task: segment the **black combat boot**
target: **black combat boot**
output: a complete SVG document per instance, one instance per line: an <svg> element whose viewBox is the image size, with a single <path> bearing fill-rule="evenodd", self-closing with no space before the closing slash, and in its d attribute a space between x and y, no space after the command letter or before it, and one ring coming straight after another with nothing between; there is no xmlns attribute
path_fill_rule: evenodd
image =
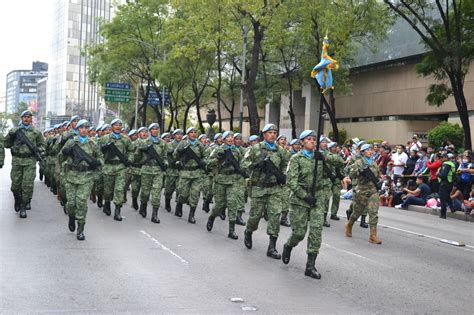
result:
<svg viewBox="0 0 474 315"><path fill-rule="evenodd" d="M228 238L236 240L238 239L237 233L236 235L235 231L235 221L229 221L229 229Z"/></svg>
<svg viewBox="0 0 474 315"><path fill-rule="evenodd" d="M112 215L111 214L111 202L109 201L105 201L103 207L103 212L108 216Z"/></svg>
<svg viewBox="0 0 474 315"><path fill-rule="evenodd" d="M69 215L69 218L68 227L70 231L70 232L74 232L76 230L75 217L76 216Z"/></svg>
<svg viewBox="0 0 474 315"><path fill-rule="evenodd" d="M165 209L168 211L166 212L171 212L171 198L165 198Z"/></svg>
<svg viewBox="0 0 474 315"><path fill-rule="evenodd" d="M139 212L139 213L144 219L147 215L147 203L142 202L140 205Z"/></svg>
<svg viewBox="0 0 474 315"><path fill-rule="evenodd" d="M347 221L348 220L349 220L352 214L352 210L350 209L346 210Z"/></svg>
<svg viewBox="0 0 474 315"><path fill-rule="evenodd" d="M327 213L324 213L324 219L323 226L326 227L330 227L330 225L328 221L327 220Z"/></svg>
<svg viewBox="0 0 474 315"><path fill-rule="evenodd" d="M19 212L21 207L21 195L17 193L14 193L14 206L15 212Z"/></svg>
<svg viewBox="0 0 474 315"><path fill-rule="evenodd" d="M77 240L78 240L82 241L85 240L84 229L84 227L85 223L78 223L77 234Z"/></svg>
<svg viewBox="0 0 474 315"><path fill-rule="evenodd" d="M40 181L43 181L44 175L42 171L39 172L39 177Z"/></svg>
<svg viewBox="0 0 474 315"><path fill-rule="evenodd" d="M121 205L115 205L114 220L118 221L122 221L121 210Z"/></svg>
<svg viewBox="0 0 474 315"><path fill-rule="evenodd" d="M212 215L210 215L207 222L206 227L206 228L209 232L212 231L214 222L216 217Z"/></svg>
<svg viewBox="0 0 474 315"><path fill-rule="evenodd" d="M27 204L26 202L25 209L27 210L31 210L31 204L29 201Z"/></svg>
<svg viewBox="0 0 474 315"><path fill-rule="evenodd" d="M330 219L332 220L336 220L337 221L341 219L336 215L338 214L331 214Z"/></svg>
<svg viewBox="0 0 474 315"><path fill-rule="evenodd" d="M136 210L140 209L139 208L137 197L132 197L132 208Z"/></svg>
<svg viewBox="0 0 474 315"><path fill-rule="evenodd" d="M195 216L194 218L196 207L190 207L190 210L188 218L188 222L192 224L195 224L196 223Z"/></svg>
<svg viewBox="0 0 474 315"><path fill-rule="evenodd" d="M360 226L363 228L368 228L369 226L366 222L366 215L361 215L361 219Z"/></svg>
<svg viewBox="0 0 474 315"><path fill-rule="evenodd" d="M152 211L152 215L151 222L156 223L160 223L160 221L158 217L158 212L159 208L157 207L153 207Z"/></svg>
<svg viewBox="0 0 474 315"><path fill-rule="evenodd" d="M210 211L210 202L205 198L204 197L202 210L207 213Z"/></svg>
<svg viewBox="0 0 474 315"><path fill-rule="evenodd" d="M266 222L268 222L268 213L266 207L263 213L263 217Z"/></svg>
<svg viewBox="0 0 474 315"><path fill-rule="evenodd" d="M267 252L267 256L276 259L281 259L281 256L276 249L276 247L277 237L273 236L270 236L269 244Z"/></svg>
<svg viewBox="0 0 474 315"><path fill-rule="evenodd" d="M176 205L175 212L175 216L180 217L182 217L182 210L183 204L178 202Z"/></svg>
<svg viewBox="0 0 474 315"><path fill-rule="evenodd" d="M317 270L315 267L315 261L317 257L317 254L308 254L307 262L306 264L305 275L316 279L321 279L321 275Z"/></svg>
<svg viewBox="0 0 474 315"><path fill-rule="evenodd" d="M282 212L280 223L283 226L289 227L290 225L289 221L288 220L288 214L289 213L285 212L283 214Z"/></svg>
<svg viewBox="0 0 474 315"><path fill-rule="evenodd" d="M244 233L244 243L247 248L250 249L252 248L252 232L245 230Z"/></svg>
<svg viewBox="0 0 474 315"><path fill-rule="evenodd" d="M226 218L226 209L224 209L219 216L221 219L221 220L225 220Z"/></svg>
<svg viewBox="0 0 474 315"><path fill-rule="evenodd" d="M19 217L22 218L27 218L27 215L25 206L22 204L21 206L20 204Z"/></svg>
<svg viewBox="0 0 474 315"><path fill-rule="evenodd" d="M55 195L57 195L57 187L55 183L53 182L51 186L51 192Z"/></svg>
<svg viewBox="0 0 474 315"><path fill-rule="evenodd" d="M236 224L238 225L245 226L246 224L247 223L243 220L242 216L242 212L238 212L237 215L236 220Z"/></svg>
<svg viewBox="0 0 474 315"><path fill-rule="evenodd" d="M103 207L103 199L102 195L97 195L97 205L100 209L101 208Z"/></svg>
<svg viewBox="0 0 474 315"><path fill-rule="evenodd" d="M288 264L290 260L291 255L292 247L287 245L288 244L284 244L283 249L282 256L282 260L284 264Z"/></svg>
<svg viewBox="0 0 474 315"><path fill-rule="evenodd" d="M44 181L45 184L49 189L50 185L49 177L45 176Z"/></svg>

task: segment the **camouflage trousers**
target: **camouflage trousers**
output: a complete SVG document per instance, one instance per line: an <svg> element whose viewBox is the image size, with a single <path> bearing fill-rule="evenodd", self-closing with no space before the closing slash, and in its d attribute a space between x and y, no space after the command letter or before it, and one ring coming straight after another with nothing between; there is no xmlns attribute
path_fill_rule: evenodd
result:
<svg viewBox="0 0 474 315"><path fill-rule="evenodd" d="M299 205L291 204L290 216L292 233L286 243L288 246L293 247L297 246L304 238L309 227L307 242L307 254L315 254L319 253L322 237L324 207L325 207L323 198L318 198L318 195L316 198L317 201L315 207L306 207Z"/></svg>
<svg viewBox="0 0 474 315"><path fill-rule="evenodd" d="M151 203L154 208L158 208L160 205L161 193L163 186L163 173L158 174L141 174L141 185L140 200L142 204L147 204L151 194Z"/></svg>
<svg viewBox="0 0 474 315"><path fill-rule="evenodd" d="M320 191L318 194L319 197L323 203L323 213L328 213L329 209L329 204L330 198L332 194L331 186L324 186Z"/></svg>
<svg viewBox="0 0 474 315"><path fill-rule="evenodd" d="M21 203L24 205L30 202L32 198L34 185L34 181L36 176L36 163L28 165L17 165L13 164L10 175L12 183L11 186L11 191L15 194L19 194L21 197Z"/></svg>
<svg viewBox="0 0 474 315"><path fill-rule="evenodd" d="M369 226L377 226L378 222L379 197L378 191L374 191L364 192L358 191L356 195L352 197L354 202L353 205L353 210L350 220L356 221L359 217L365 213L368 213L369 217Z"/></svg>
<svg viewBox="0 0 474 315"><path fill-rule="evenodd" d="M140 193L141 187L141 175L139 174L132 174L131 177L131 190L132 198L138 198Z"/></svg>
<svg viewBox="0 0 474 315"><path fill-rule="evenodd" d="M117 173L113 175L109 175L103 174L103 182L104 188L103 197L104 201L113 201L115 205L121 206L124 202L125 179L126 169L122 169L124 170L117 171Z"/></svg>
<svg viewBox="0 0 474 315"><path fill-rule="evenodd" d="M281 203L280 195L282 190L280 186L277 186L269 188L252 187L251 209L249 213L249 218L246 225L246 230L252 232L256 231L263 213L266 207L268 216L267 233L268 235L278 237L280 229Z"/></svg>
<svg viewBox="0 0 474 315"><path fill-rule="evenodd" d="M177 175L172 175L168 173L166 176L165 181L165 198L167 199L171 199L173 192L175 192L175 190L177 194L177 189L179 178L179 176ZM178 199L177 195L176 197L176 201Z"/></svg>
<svg viewBox="0 0 474 315"><path fill-rule="evenodd" d="M236 197L238 201L237 212L238 213L243 213L245 212L246 194L246 182L244 178L242 177L238 182L236 185L238 188L236 192Z"/></svg>
<svg viewBox="0 0 474 315"><path fill-rule="evenodd" d="M331 215L337 215L338 209L339 209L340 199L341 192L342 186L339 181L339 183L334 184L331 189L332 191L332 200L331 211Z"/></svg>
<svg viewBox="0 0 474 315"><path fill-rule="evenodd" d="M282 194L280 195L282 208L282 213L288 213L290 208L290 189L286 184L282 189Z"/></svg>
<svg viewBox="0 0 474 315"><path fill-rule="evenodd" d="M66 188L67 200L66 208L69 216L75 216L76 220L81 224L85 223L88 207L87 203L92 189L93 184L93 180L88 181L82 184L73 183L67 180L64 180Z"/></svg>
<svg viewBox="0 0 474 315"><path fill-rule="evenodd" d="M349 211L353 212L354 210L354 206L356 202L356 198L357 194L355 190L353 188L353 192L351 202L349 207ZM364 210L363 208L361 215L367 215L368 211L368 210L366 207Z"/></svg>
<svg viewBox="0 0 474 315"><path fill-rule="evenodd" d="M202 179L198 177L199 178L186 178L180 177L178 182L177 195L178 202L184 204L188 203L190 207L197 207L199 200L201 189L202 183Z"/></svg>
<svg viewBox="0 0 474 315"><path fill-rule="evenodd" d="M95 179L96 192L98 196L103 196L104 190L104 176L101 170L98 172L97 173Z"/></svg>
<svg viewBox="0 0 474 315"><path fill-rule="evenodd" d="M216 182L214 185L214 191L215 205L212 211L211 216L216 217L220 215L227 207L228 211L228 218L230 222L236 221L237 212L239 208L240 199L238 195L241 190L242 192L242 187L239 182L230 184L221 184Z"/></svg>
<svg viewBox="0 0 474 315"><path fill-rule="evenodd" d="M202 178L202 186L203 198L211 202L214 196L214 177L212 176L207 176Z"/></svg>

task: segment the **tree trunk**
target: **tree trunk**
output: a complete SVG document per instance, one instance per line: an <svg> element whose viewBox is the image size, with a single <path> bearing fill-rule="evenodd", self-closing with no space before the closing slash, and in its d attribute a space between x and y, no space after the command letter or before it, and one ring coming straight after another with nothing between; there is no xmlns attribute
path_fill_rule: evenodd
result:
<svg viewBox="0 0 474 315"><path fill-rule="evenodd" d="M187 119L189 112L190 109L192 105L192 103L186 103L186 107L183 119L183 130L184 134L186 132L187 124Z"/></svg>
<svg viewBox="0 0 474 315"><path fill-rule="evenodd" d="M463 85L462 81L459 77L459 75L449 74L449 76L455 102L459 115L460 120L463 128L464 134L464 145L466 150L472 150L472 142L470 130L469 113L468 115L467 105L463 89Z"/></svg>
<svg viewBox="0 0 474 315"><path fill-rule="evenodd" d="M326 100L325 98L325 104L330 120L333 132L334 137L334 141L339 143L340 140L340 136L338 128L336 119L335 106L335 100L333 90L330 90L329 99L329 105Z"/></svg>
<svg viewBox="0 0 474 315"><path fill-rule="evenodd" d="M146 89L146 93L145 91L143 106L142 119L142 126L146 126L147 112L148 101L150 89L150 86L148 82Z"/></svg>
<svg viewBox="0 0 474 315"><path fill-rule="evenodd" d="M221 92L222 80L221 51L221 41L220 34L218 35L217 44L217 63L218 79L216 91L217 101L217 113L219 129L219 132L222 132L222 125L221 104ZM219 23L219 32L221 31L220 28L220 20ZM220 11L220 6L219 9Z"/></svg>
<svg viewBox="0 0 474 315"><path fill-rule="evenodd" d="M293 104L293 88L290 74L288 72L288 77L289 97L289 108L288 113L290 118L292 130L292 138L295 139L297 138L296 131L296 124L294 111Z"/></svg>

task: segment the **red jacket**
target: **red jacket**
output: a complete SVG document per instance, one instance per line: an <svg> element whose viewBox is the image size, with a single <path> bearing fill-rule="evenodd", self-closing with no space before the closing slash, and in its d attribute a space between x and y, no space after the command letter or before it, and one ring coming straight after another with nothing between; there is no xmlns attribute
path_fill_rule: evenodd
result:
<svg viewBox="0 0 474 315"><path fill-rule="evenodd" d="M437 175L438 169L442 166L442 162L441 160L437 160L433 162L427 161L427 167L430 171L430 178L432 181L437 179Z"/></svg>

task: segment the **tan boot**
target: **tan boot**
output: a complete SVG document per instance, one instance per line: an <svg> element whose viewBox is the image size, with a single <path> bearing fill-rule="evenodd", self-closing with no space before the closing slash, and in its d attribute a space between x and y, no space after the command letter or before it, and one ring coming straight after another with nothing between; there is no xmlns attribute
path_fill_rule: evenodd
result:
<svg viewBox="0 0 474 315"><path fill-rule="evenodd" d="M370 233L369 242L373 243L374 244L382 244L382 242L381 240L377 238L377 227L375 226L371 226L370 229Z"/></svg>
<svg viewBox="0 0 474 315"><path fill-rule="evenodd" d="M345 226L345 233L346 237L352 237L352 228L355 221L351 217L348 222Z"/></svg>

